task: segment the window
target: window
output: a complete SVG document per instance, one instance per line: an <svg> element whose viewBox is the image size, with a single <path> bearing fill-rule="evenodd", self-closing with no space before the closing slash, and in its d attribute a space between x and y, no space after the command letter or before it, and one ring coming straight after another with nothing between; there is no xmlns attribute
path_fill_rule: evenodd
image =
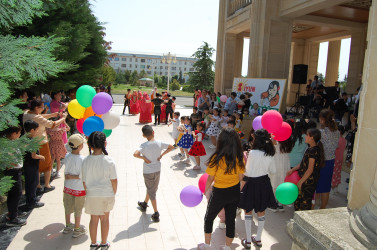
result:
<svg viewBox="0 0 377 250"><path fill-rule="evenodd" d="M184 65L187 65L187 62L184 62Z"/></svg>
<svg viewBox="0 0 377 250"><path fill-rule="evenodd" d="M108 57L109 61L113 61L113 58L110 57L109 59Z"/></svg>
<svg viewBox="0 0 377 250"><path fill-rule="evenodd" d="M168 66L165 66L165 70L168 70Z"/></svg>
<svg viewBox="0 0 377 250"><path fill-rule="evenodd" d="M135 67L136 69L138 65L135 65Z"/></svg>
<svg viewBox="0 0 377 250"><path fill-rule="evenodd" d="M114 61L115 59L115 61L119 61L119 57L115 57Z"/></svg>
<svg viewBox="0 0 377 250"><path fill-rule="evenodd" d="M160 69L163 69L163 66L160 66Z"/></svg>
<svg viewBox="0 0 377 250"><path fill-rule="evenodd" d="M184 71L186 71L186 68L184 68Z"/></svg>
<svg viewBox="0 0 377 250"><path fill-rule="evenodd" d="M160 71L159 75L162 75L162 72Z"/></svg>
<svg viewBox="0 0 377 250"><path fill-rule="evenodd" d="M151 69L151 66L149 65L147 65L147 69Z"/></svg>
<svg viewBox="0 0 377 250"><path fill-rule="evenodd" d="M145 59L143 59L139 60L143 63L145 63Z"/></svg>
<svg viewBox="0 0 377 250"><path fill-rule="evenodd" d="M145 69L145 65L140 65L141 70L142 69ZM142 58L142 60L143 60L143 59Z"/></svg>
<svg viewBox="0 0 377 250"><path fill-rule="evenodd" d="M183 68L179 67L179 71L180 70Z"/></svg>
<svg viewBox="0 0 377 250"><path fill-rule="evenodd" d="M168 74L168 72L165 72L166 77Z"/></svg>
<svg viewBox="0 0 377 250"><path fill-rule="evenodd" d="M129 61L132 62L132 58L129 58Z"/></svg>
<svg viewBox="0 0 377 250"><path fill-rule="evenodd" d="M173 67L170 69L175 70L176 70L176 67Z"/></svg>
<svg viewBox="0 0 377 250"><path fill-rule="evenodd" d="M119 68L119 64L117 63L115 64L114 65L115 68Z"/></svg>
<svg viewBox="0 0 377 250"><path fill-rule="evenodd" d="M127 66L127 64L121 64L121 67L126 68Z"/></svg>
<svg viewBox="0 0 377 250"><path fill-rule="evenodd" d="M190 68L190 71L194 71L194 68Z"/></svg>
<svg viewBox="0 0 377 250"><path fill-rule="evenodd" d="M147 74L150 75L151 75L151 71L147 71Z"/></svg>
<svg viewBox="0 0 377 250"><path fill-rule="evenodd" d="M121 58L122 61L126 61L128 59L126 58Z"/></svg>
<svg viewBox="0 0 377 250"><path fill-rule="evenodd" d="M157 67L157 66L155 66L154 68L156 71Z"/></svg>
<svg viewBox="0 0 377 250"><path fill-rule="evenodd" d="M135 58L135 62L138 62L138 58Z"/></svg>
<svg viewBox="0 0 377 250"><path fill-rule="evenodd" d="M129 64L129 67L132 68L132 64Z"/></svg>
<svg viewBox="0 0 377 250"><path fill-rule="evenodd" d="M151 59L147 59L147 63L152 63L152 60Z"/></svg>

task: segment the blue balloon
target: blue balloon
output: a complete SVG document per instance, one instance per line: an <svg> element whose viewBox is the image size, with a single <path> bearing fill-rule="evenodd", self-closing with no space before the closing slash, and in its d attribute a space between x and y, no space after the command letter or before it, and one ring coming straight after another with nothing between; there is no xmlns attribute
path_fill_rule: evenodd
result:
<svg viewBox="0 0 377 250"><path fill-rule="evenodd" d="M103 131L104 129L104 124L103 120L99 117L95 116L90 116L92 117L88 117L84 122L83 127L83 131L86 136L90 136L91 133L95 131Z"/></svg>

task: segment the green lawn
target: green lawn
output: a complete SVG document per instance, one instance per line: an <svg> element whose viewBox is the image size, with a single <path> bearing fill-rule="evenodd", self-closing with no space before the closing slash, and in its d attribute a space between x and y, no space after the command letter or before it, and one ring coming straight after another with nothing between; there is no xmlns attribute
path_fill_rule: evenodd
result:
<svg viewBox="0 0 377 250"><path fill-rule="evenodd" d="M117 85L113 85L112 88L112 94L125 94L127 91L127 89L131 89L131 91L136 90L141 90L142 92L146 92L149 94L152 90L152 88L150 87L140 86L133 86L126 84L121 84ZM187 92L176 90L178 91L170 91L171 95L174 96L187 96L192 97L194 93ZM159 92L162 91L160 88L158 90Z"/></svg>

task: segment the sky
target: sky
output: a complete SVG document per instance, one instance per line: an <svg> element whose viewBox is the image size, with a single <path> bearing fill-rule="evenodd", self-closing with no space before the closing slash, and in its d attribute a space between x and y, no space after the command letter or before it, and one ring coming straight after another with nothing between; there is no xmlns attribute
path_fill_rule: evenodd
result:
<svg viewBox="0 0 377 250"><path fill-rule="evenodd" d="M90 0L94 14L106 29L105 41L112 41L112 51L119 51L145 52L162 53L171 53L182 56L191 56L204 42L208 42L210 46L216 49L217 45L218 16L219 4L219 0L192 0L188 1L182 0L141 0L137 1L131 0ZM350 43L350 39L342 39L339 72L339 79L343 81L345 73L347 75ZM318 65L318 72L325 75L328 43L321 43ZM247 75L248 51L248 39L246 39L243 60L242 75ZM216 60L216 51L211 59Z"/></svg>

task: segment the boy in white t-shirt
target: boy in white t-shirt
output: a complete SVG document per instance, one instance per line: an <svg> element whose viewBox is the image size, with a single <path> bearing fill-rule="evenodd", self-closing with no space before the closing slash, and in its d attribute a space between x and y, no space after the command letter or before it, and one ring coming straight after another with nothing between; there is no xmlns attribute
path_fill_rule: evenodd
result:
<svg viewBox="0 0 377 250"><path fill-rule="evenodd" d="M160 177L161 163L160 161L163 156L169 152L174 149L174 146L154 139L154 132L151 126L145 125L142 129L143 137L145 137L148 141L140 145L139 149L134 152L134 157L144 160L143 167L143 174L145 183L147 190L146 196L144 202L138 202L139 207L142 211L146 211L148 202L150 199L155 213L151 217L154 222L159 222L159 213L157 207L156 194L158 187ZM163 152L161 151L166 150Z"/></svg>
<svg viewBox="0 0 377 250"><path fill-rule="evenodd" d="M180 118L179 120L180 114L179 112L174 112L174 119L169 119L170 123L168 125L169 127L172 123L173 126L172 135L174 141L174 145L173 145L176 149L177 145L176 145L179 133L178 128L180 124Z"/></svg>
<svg viewBox="0 0 377 250"><path fill-rule="evenodd" d="M64 173L65 175L63 200L65 211L66 226L63 231L64 234L67 234L73 231L72 237L76 238L84 234L88 231L84 227L80 225L81 216L85 201L85 197L86 193L82 181L79 177L80 173L81 173L82 163L84 159L84 156L80 155L80 151L82 150L85 139L79 134L75 134L70 136L68 145L72 148L72 152L67 154L65 158L65 169ZM74 213L75 221L72 225L70 218L72 213Z"/></svg>

